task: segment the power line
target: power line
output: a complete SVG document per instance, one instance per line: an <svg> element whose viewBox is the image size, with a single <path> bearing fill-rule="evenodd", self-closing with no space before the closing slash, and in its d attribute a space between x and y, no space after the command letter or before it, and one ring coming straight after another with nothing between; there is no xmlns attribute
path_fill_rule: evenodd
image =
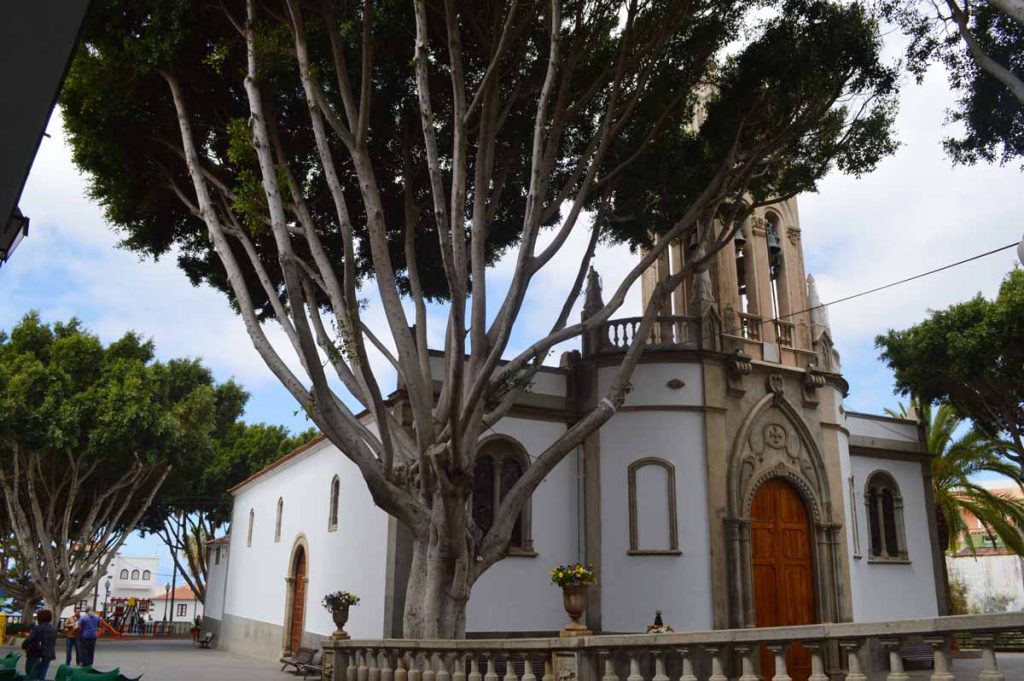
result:
<svg viewBox="0 0 1024 681"><path fill-rule="evenodd" d="M757 320L758 325L778 321L808 312L824 308L861 297L900 285L934 274L989 256L1018 246L1018 242L1013 242L1007 245L934 269L893 282L844 297L820 305L807 308L773 318ZM743 329L737 328L723 332L727 334L732 334Z"/></svg>

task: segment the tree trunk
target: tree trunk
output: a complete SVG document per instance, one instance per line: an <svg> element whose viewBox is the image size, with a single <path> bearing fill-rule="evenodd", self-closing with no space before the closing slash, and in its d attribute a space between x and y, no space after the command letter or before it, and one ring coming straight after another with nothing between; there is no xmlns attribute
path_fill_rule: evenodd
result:
<svg viewBox="0 0 1024 681"><path fill-rule="evenodd" d="M403 637L427 639L465 639L465 610L471 588L470 563L469 556L472 551L468 537L466 519L467 499L452 489L447 494L435 493L432 500L432 522L428 531L413 538L412 558L407 586L403 622Z"/></svg>
<svg viewBox="0 0 1024 681"><path fill-rule="evenodd" d="M949 525L941 509L936 506L934 510L936 518L936 530L939 547L942 553L941 558L942 587L944 592L946 605L949 610L952 610L952 596L951 589L946 561L946 555L949 549L951 539ZM952 612L939 614L953 614Z"/></svg>

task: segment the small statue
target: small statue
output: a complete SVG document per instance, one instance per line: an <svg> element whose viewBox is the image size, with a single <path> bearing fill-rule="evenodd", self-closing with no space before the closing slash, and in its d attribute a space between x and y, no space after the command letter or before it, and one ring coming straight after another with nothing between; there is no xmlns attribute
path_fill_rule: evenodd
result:
<svg viewBox="0 0 1024 681"><path fill-rule="evenodd" d="M661 611L657 609L655 619L653 624L647 627L646 633L671 633L674 631L671 627L664 624Z"/></svg>

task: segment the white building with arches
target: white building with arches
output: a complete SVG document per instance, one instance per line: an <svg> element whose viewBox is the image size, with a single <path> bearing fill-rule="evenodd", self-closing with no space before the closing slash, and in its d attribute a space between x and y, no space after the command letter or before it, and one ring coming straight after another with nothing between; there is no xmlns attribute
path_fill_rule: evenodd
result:
<svg viewBox="0 0 1024 681"><path fill-rule="evenodd" d="M759 211L705 272L690 277L666 304L632 380L632 390L614 418L561 463L538 488L516 527L514 549L475 584L466 614L468 635L550 634L567 622L559 595L547 578L551 566L576 560L594 565L601 581L591 592L586 617L591 630L607 633L643 631L658 611L675 631L927 617L945 612L929 479L930 463L917 422L846 411L842 401L848 390L825 316L810 277L805 276L795 200ZM206 619L226 648L270 658L330 634L334 626L319 600L328 592L344 588L363 597L346 628L355 637L400 636L410 544L402 526L375 507L356 468L328 441L318 438L235 487L231 537L213 544ZM640 320L612 319L583 339L581 351L565 353L558 367L545 367L480 446L484 454L474 473L473 518L486 529L501 498L527 464L603 394ZM683 261L686 244L673 244L643 279L644 297ZM600 277L590 273L583 317L601 306ZM788 671L798 681L809 671L797 645Z"/></svg>

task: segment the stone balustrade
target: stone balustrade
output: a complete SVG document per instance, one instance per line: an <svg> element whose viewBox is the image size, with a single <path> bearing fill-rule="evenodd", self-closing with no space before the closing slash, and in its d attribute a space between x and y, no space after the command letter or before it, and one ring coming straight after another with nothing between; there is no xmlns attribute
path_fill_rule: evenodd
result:
<svg viewBox="0 0 1024 681"><path fill-rule="evenodd" d="M700 331L701 327L700 318L684 316L658 316L645 343L645 347L666 348L683 348L696 349L701 346ZM639 329L642 317L634 317L609 320L597 329L597 340L594 350L598 352L606 352L625 351L633 341Z"/></svg>
<svg viewBox="0 0 1024 681"><path fill-rule="evenodd" d="M887 681L907 681L903 659L912 648L918 657L923 650L931 656L930 681L953 681L956 677L950 647L954 635L968 633L981 652L979 681L1004 681L997 664L995 634L1024 630L1024 612L993 615L959 616L870 623L851 623L636 635L606 635L569 638L532 638L480 640L324 640L324 680L333 681L769 681L762 672L762 655L774 657L773 681L792 681L787 669L787 652L797 646L805 662L809 655L809 681L867 681L869 676ZM888 664L872 664L878 653L888 658Z"/></svg>

